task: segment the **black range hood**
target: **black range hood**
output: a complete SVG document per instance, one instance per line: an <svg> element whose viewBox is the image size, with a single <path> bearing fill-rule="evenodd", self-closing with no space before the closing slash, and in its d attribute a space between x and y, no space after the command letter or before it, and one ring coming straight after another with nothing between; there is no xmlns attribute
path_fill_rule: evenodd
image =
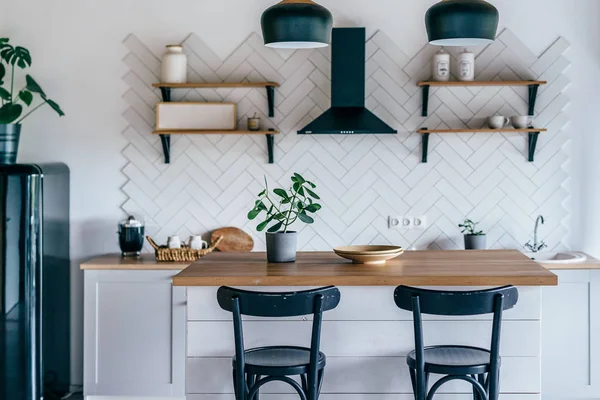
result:
<svg viewBox="0 0 600 400"><path fill-rule="evenodd" d="M302 134L394 134L398 132L365 108L365 66L366 58L365 43L366 37L365 28L334 28L332 32L331 103L331 108L297 133Z"/></svg>

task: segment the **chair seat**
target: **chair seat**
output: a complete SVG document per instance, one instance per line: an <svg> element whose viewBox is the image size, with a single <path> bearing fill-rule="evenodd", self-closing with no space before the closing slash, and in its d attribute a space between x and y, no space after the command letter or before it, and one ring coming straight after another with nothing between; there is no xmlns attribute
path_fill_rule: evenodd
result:
<svg viewBox="0 0 600 400"><path fill-rule="evenodd" d="M310 361L310 349L305 347L283 346L271 346L245 350L245 362L246 372L256 375L295 375L308 373ZM317 364L317 369L323 369L326 363L326 355L319 351L319 356ZM232 362L234 369L236 359L234 355Z"/></svg>
<svg viewBox="0 0 600 400"><path fill-rule="evenodd" d="M425 371L431 373L450 375L458 375L481 374L489 372L490 364L490 352L485 349L475 347L463 346L433 346L424 348ZM407 355L407 363L410 368L416 369L416 354L414 350Z"/></svg>

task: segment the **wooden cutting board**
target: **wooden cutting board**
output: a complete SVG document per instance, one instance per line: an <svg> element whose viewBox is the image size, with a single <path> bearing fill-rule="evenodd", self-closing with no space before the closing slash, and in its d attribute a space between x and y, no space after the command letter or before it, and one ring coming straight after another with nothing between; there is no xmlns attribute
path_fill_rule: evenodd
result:
<svg viewBox="0 0 600 400"><path fill-rule="evenodd" d="M221 228L214 231L211 236L211 243L215 242L219 236L224 237L217 246L216 249L222 252L247 252L253 250L254 242L252 237L245 232L238 228L232 227L224 227L226 228Z"/></svg>

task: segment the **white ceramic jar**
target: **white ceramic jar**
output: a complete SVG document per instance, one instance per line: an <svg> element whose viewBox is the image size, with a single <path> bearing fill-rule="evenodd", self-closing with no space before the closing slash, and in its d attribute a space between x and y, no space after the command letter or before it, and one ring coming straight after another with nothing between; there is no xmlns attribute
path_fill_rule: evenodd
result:
<svg viewBox="0 0 600 400"><path fill-rule="evenodd" d="M434 81L440 81L444 82L450 80L450 55L444 51L443 47L439 52L434 55L432 62L432 77Z"/></svg>
<svg viewBox="0 0 600 400"><path fill-rule="evenodd" d="M458 72L458 79L461 81L473 81L475 74L475 58L473 53L466 49L461 53L459 54L458 61L459 65Z"/></svg>
<svg viewBox="0 0 600 400"><path fill-rule="evenodd" d="M189 247L192 249L198 250L208 248L208 244L206 241L202 240L202 237L198 235L194 236L190 236L189 243Z"/></svg>
<svg viewBox="0 0 600 400"><path fill-rule="evenodd" d="M183 47L180 45L166 45L167 50L162 59L161 72L161 83L186 83L187 79L187 57L183 52Z"/></svg>

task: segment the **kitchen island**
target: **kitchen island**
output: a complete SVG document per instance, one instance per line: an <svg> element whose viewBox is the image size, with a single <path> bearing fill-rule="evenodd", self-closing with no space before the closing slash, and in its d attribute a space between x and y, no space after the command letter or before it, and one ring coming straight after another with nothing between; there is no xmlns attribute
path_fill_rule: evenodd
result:
<svg viewBox="0 0 600 400"><path fill-rule="evenodd" d="M449 287L463 290L511 284L519 287L519 302L515 308L505 313L502 337L501 399L540 400L541 384L541 296L542 286L557 285L557 276L517 251L409 251L381 266L355 265L330 253L299 253L295 264L267 264L264 253L213 253L181 270L160 270L162 264L152 265L143 262L115 266L117 270L106 270L106 262L92 261L81 266L86 269L85 394L91 396L161 396L193 400L233 400L230 358L233 353L233 329L230 314L220 309L216 301L216 289L223 284L252 290L281 291L299 290L314 286L335 285L340 288L342 299L339 307L323 316L322 347L328 358L321 400L335 400L342 398L380 400L414 398L404 357L414 346L411 314L398 309L393 302L393 289L398 285ZM424 325L426 344L463 344L489 347L491 316L451 318L428 316ZM244 328L246 347L268 344L307 345L310 337L310 317L275 319L247 318ZM442 386L439 398L443 400L472 399L470 388L459 381ZM271 382L261 392L261 399L296 399L289 386Z"/></svg>

